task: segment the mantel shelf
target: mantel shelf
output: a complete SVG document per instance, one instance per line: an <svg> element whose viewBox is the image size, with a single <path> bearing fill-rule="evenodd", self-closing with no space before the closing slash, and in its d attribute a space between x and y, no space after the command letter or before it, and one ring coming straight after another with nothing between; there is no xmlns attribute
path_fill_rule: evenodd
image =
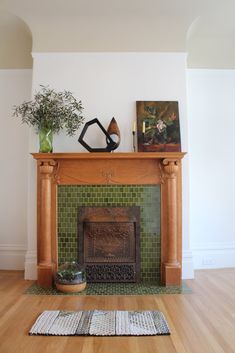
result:
<svg viewBox="0 0 235 353"><path fill-rule="evenodd" d="M85 152L81 153L73 152L67 152L65 153L31 153L34 158L38 160L65 159L87 159L91 160L96 159L112 159L110 160L119 159L175 159L182 159L187 152L130 152L126 152L110 153L104 152L100 153L100 152L89 153Z"/></svg>

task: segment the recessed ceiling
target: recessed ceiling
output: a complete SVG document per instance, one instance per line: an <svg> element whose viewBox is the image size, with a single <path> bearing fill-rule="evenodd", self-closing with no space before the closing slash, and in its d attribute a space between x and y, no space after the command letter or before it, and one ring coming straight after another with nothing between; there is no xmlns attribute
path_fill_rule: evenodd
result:
<svg viewBox="0 0 235 353"><path fill-rule="evenodd" d="M43 0L39 1L31 0L1 0L0 9L7 10L23 19L30 29L33 37L33 51L38 52L112 51L167 51L175 52L188 51L188 58L189 66L196 67L199 60L202 66L213 59L208 57L211 51L214 55L217 41L225 51L225 55L217 56L217 65L226 65L224 56L231 56L235 36L235 21L231 18L235 11L235 0L229 0L180 0L120 0L116 1L110 0ZM226 50L229 46L231 51Z"/></svg>

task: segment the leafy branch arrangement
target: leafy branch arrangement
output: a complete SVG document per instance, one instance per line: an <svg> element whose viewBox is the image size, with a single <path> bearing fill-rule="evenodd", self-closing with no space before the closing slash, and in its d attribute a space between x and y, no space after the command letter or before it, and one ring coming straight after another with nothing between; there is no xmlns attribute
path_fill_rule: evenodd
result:
<svg viewBox="0 0 235 353"><path fill-rule="evenodd" d="M24 103L18 106L14 106L14 111L13 116L21 118L22 122L34 127L35 127L37 134L41 130L49 130L53 133L59 133L59 131L65 128L68 136L73 136L85 119L82 115L83 108L81 100L78 102L70 91L57 92L53 89L51 89L47 86L41 85L41 91L37 92L34 97L34 100Z"/></svg>

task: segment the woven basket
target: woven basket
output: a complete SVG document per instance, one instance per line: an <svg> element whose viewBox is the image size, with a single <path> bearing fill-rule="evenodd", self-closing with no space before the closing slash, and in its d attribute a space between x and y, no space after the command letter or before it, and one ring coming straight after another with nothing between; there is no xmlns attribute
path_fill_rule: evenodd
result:
<svg viewBox="0 0 235 353"><path fill-rule="evenodd" d="M56 289L64 293L72 293L79 292L83 291L86 287L86 282L81 282L83 283L75 284L64 284L56 283Z"/></svg>

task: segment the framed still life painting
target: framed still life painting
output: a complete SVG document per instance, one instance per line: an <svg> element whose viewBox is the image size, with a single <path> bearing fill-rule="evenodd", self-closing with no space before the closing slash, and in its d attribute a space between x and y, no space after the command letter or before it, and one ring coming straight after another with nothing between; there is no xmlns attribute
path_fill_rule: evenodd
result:
<svg viewBox="0 0 235 353"><path fill-rule="evenodd" d="M177 152L181 151L180 128L179 118L178 101L136 101L137 115L137 129L138 151L141 152Z"/></svg>

